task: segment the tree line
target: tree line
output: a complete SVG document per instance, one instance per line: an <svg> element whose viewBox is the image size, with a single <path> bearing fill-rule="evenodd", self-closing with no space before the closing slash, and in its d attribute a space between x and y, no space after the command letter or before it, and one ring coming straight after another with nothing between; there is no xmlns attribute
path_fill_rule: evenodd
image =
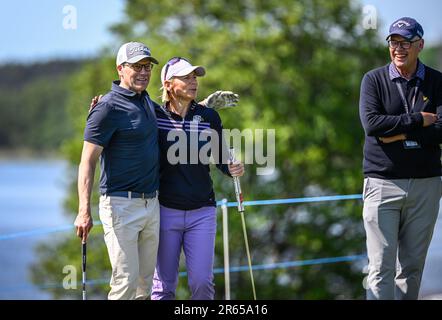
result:
<svg viewBox="0 0 442 320"><path fill-rule="evenodd" d="M362 152L363 134L358 115L359 87L363 73L389 62L388 50L385 43L379 43L377 30L363 30L360 25L362 10L351 1L304 0L196 1L161 1L133 0L126 2L125 19L111 29L121 43L131 40L145 42L163 65L172 56L188 57L194 64L206 66L207 75L200 79L200 98L217 89L231 90L240 94L240 103L235 111L219 111L225 128L252 129L259 128L276 129L276 174L268 178L255 175L256 166L248 164L242 184L245 200L288 198L325 195L362 193ZM334 202L292 205L255 206L246 208L249 240L254 264L260 264L352 255L364 253L365 247L360 201L338 201ZM359 299L364 297L362 261L255 271L256 290L260 299ZM71 132L70 138L63 141L60 148L74 170L78 165L88 104L92 96L109 91L111 80L116 79L115 56L109 56L84 65L71 79L65 90L67 126ZM81 271L80 242L72 233L56 241L39 245L39 260L31 270L34 283L63 283L63 265L74 265ZM91 297L106 298L110 268L100 226L95 226L89 240L88 277L102 280L89 288ZM231 207L229 218L230 266L247 266L240 216ZM251 290L248 272L231 273L232 299L251 299ZM220 175L214 175L216 198L234 200L232 181ZM78 207L75 173L65 205L73 220ZM81 298L81 290L67 290L57 286L49 289L54 298ZM151 96L158 101L160 82L160 66L153 69L151 82L148 88ZM219 218L216 247L215 268L223 265L221 222ZM224 277L218 273L215 277L217 299L224 299ZM189 298L184 278L180 278L177 298ZM98 221L98 195L95 191L93 217Z"/></svg>
<svg viewBox="0 0 442 320"><path fill-rule="evenodd" d="M67 114L67 98L70 94L69 80L74 73L81 69L86 61L80 60L57 60L39 63L27 64L5 64L0 66L0 149L8 151L27 150L33 153L55 152L62 145L63 141L72 135L73 129L71 122Z"/></svg>

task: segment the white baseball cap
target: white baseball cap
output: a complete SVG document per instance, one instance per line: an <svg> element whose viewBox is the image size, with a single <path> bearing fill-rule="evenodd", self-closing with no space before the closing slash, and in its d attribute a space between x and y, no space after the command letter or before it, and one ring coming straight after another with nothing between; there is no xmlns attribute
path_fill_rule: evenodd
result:
<svg viewBox="0 0 442 320"><path fill-rule="evenodd" d="M206 72L204 67L200 66L193 66L189 61L184 58L180 57L174 57L169 60L163 67L161 71L161 80L163 84L166 80L170 80L173 76L185 76L195 71L196 76L204 76Z"/></svg>
<svg viewBox="0 0 442 320"><path fill-rule="evenodd" d="M155 58L151 56L151 52L149 48L143 44L139 42L129 42L122 45L119 50L117 55L116 64L118 66L126 62L131 63L135 63L143 59L148 58L153 64L158 64L158 62Z"/></svg>

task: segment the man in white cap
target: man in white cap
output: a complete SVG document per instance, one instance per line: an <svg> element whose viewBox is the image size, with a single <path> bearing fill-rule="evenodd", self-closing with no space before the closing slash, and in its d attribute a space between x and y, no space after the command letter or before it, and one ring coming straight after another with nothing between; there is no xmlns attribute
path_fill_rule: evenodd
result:
<svg viewBox="0 0 442 320"><path fill-rule="evenodd" d="M84 142L78 177L79 209L75 224L78 236L85 242L93 225L90 202L96 164L100 157L100 198L99 213L103 226L105 240L112 268L111 289L108 295L108 299L148 299L151 290L153 273L156 263L159 234L159 206L158 199L159 177L159 163L158 132L154 109L160 106L151 100L146 90L150 80L153 65L158 63L147 46L138 42L130 42L121 46L117 54L116 64L119 80L113 82L111 91L92 103L93 108L88 116L84 137ZM235 107L239 97L231 92L218 91L203 100L208 108Z"/></svg>
<svg viewBox="0 0 442 320"><path fill-rule="evenodd" d="M100 157L100 198L99 213L103 226L105 239L112 268L111 288L108 299L146 299L150 291L158 244L159 213L158 194L159 176L157 131L155 115L151 111L152 102L146 90L151 74L153 64L158 64L147 46L138 42L129 42L120 47L116 61L119 80L113 82L111 91L103 97L88 115L84 136L84 142L78 178L79 212L75 223L77 234L85 242L93 224L90 205L96 162Z"/></svg>

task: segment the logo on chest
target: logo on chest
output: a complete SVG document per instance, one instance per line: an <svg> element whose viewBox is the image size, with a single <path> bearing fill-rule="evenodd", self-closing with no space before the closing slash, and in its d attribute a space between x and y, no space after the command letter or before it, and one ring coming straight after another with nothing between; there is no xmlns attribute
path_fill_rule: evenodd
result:
<svg viewBox="0 0 442 320"><path fill-rule="evenodd" d="M200 122L204 121L204 117L203 119L200 115L194 115L192 121L192 122L196 123L200 123Z"/></svg>

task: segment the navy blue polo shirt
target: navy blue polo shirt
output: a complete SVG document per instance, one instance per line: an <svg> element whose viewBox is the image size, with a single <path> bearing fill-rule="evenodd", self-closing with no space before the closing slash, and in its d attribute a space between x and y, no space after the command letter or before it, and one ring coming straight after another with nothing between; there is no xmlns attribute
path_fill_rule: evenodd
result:
<svg viewBox="0 0 442 320"><path fill-rule="evenodd" d="M179 115L168 111L165 107L156 106L156 111L159 133L160 159L160 183L159 200L162 206L182 210L191 210L200 208L204 206L215 206L216 204L212 181L210 175L210 166L197 155L208 150L205 154L214 156L216 166L225 174L230 176L227 164L227 153L222 154L222 125L220 117L215 110L201 106L193 101L184 119ZM219 142L218 149L216 144L211 144L211 138L207 135L208 131L216 135ZM177 146L179 134L184 141L185 148L178 151ZM168 152L173 153L175 157L172 164L168 158ZM176 134L175 139L168 139L168 133ZM182 156L182 161L178 160L178 156ZM199 140L197 144L190 142ZM189 144L193 143L193 149ZM185 153L180 154L181 150Z"/></svg>
<svg viewBox="0 0 442 320"><path fill-rule="evenodd" d="M116 191L130 191L142 193L150 193L159 189L159 161L158 134L155 116L149 109L148 103L153 103L146 91L138 94L119 86L120 81L114 81L110 92L103 96L99 102L88 115L84 136L84 140L104 148L100 157L101 170L100 183L100 193L104 194Z"/></svg>
<svg viewBox="0 0 442 320"><path fill-rule="evenodd" d="M426 178L441 175L441 153L439 144L442 143L442 74L419 61L415 75L409 80L402 78L392 63L368 72L362 79L359 105L360 117L365 133L364 154L363 168L365 177L389 179ZM406 148L403 141L384 143L380 141L378 137L390 137L399 134L405 134L408 140L415 141L419 144L419 148ZM423 118L420 111L438 114L439 120L434 124L423 128ZM397 84L401 86L409 108L407 113L398 89ZM411 108L414 99L416 104Z"/></svg>

